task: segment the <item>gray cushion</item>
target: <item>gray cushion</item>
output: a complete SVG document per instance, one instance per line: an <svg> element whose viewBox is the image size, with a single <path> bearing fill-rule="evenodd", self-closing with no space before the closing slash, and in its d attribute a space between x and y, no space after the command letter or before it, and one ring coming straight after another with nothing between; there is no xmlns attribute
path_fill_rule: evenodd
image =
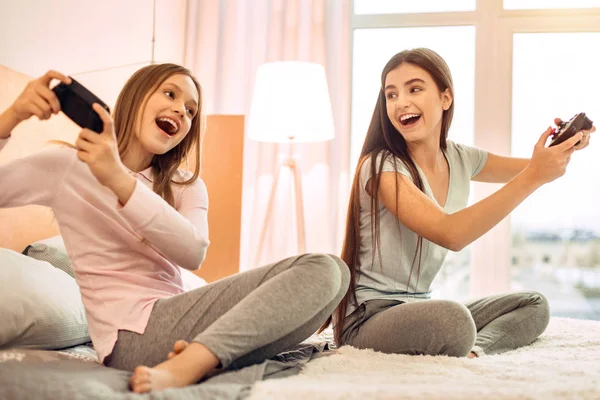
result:
<svg viewBox="0 0 600 400"><path fill-rule="evenodd" d="M58 349L90 342L85 313L78 287L74 279L46 262L37 260L7 249L0 249L0 348L15 347L38 349Z"/></svg>
<svg viewBox="0 0 600 400"><path fill-rule="evenodd" d="M55 267L61 269L72 277L74 277L74 272L72 263L66 251L65 245L62 236L57 236L42 240L29 245L23 252L23 254L41 261L46 261Z"/></svg>

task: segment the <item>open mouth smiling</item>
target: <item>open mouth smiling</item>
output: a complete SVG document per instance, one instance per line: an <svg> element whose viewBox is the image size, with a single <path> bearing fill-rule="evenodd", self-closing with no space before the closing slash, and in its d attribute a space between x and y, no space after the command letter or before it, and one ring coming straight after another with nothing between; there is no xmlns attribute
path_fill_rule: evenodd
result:
<svg viewBox="0 0 600 400"><path fill-rule="evenodd" d="M400 116L399 120L401 125L404 126L409 126L413 125L418 122L421 116L421 114L411 113L407 114L404 114Z"/></svg>
<svg viewBox="0 0 600 400"><path fill-rule="evenodd" d="M160 117L155 120L156 125L165 133L170 136L174 135L179 131L180 127L179 123L175 120L171 118L167 117Z"/></svg>

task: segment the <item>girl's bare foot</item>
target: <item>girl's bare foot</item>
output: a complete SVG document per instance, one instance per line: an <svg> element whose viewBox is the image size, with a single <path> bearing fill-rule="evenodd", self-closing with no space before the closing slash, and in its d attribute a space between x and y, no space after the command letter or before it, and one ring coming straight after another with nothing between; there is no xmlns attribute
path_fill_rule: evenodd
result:
<svg viewBox="0 0 600 400"><path fill-rule="evenodd" d="M189 344L187 341L183 340L179 340L175 342L174 346L173 351L168 353L168 359L171 359L175 356L182 352Z"/></svg>
<svg viewBox="0 0 600 400"><path fill-rule="evenodd" d="M195 343L187 344L183 350L168 360L152 368L141 366L136 367L132 376L129 381L131 390L137 393L143 393L168 389L174 387L184 387L195 383L212 371L219 365L219 360L213 353L200 343ZM182 348L179 345L174 347Z"/></svg>

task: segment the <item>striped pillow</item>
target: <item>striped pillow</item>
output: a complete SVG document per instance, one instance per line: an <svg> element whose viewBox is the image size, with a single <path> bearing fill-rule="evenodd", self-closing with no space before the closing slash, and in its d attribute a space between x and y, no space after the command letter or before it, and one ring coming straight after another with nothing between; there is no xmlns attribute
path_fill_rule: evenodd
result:
<svg viewBox="0 0 600 400"><path fill-rule="evenodd" d="M37 349L60 349L90 342L85 313L78 286L73 278L44 261L39 261L8 249L0 249L0 349L14 347Z"/></svg>

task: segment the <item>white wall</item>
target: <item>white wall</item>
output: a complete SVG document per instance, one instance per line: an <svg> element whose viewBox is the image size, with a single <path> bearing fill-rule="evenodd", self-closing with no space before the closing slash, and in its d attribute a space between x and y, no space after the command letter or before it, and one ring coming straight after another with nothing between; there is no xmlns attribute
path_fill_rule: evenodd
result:
<svg viewBox="0 0 600 400"><path fill-rule="evenodd" d="M49 69L56 69L77 79L112 107L123 84L134 71L150 62L152 56L153 0L41 0L0 0L0 64L34 77L40 76ZM156 0L156 17L154 57L156 62L168 62L183 63L185 40L186 0Z"/></svg>

